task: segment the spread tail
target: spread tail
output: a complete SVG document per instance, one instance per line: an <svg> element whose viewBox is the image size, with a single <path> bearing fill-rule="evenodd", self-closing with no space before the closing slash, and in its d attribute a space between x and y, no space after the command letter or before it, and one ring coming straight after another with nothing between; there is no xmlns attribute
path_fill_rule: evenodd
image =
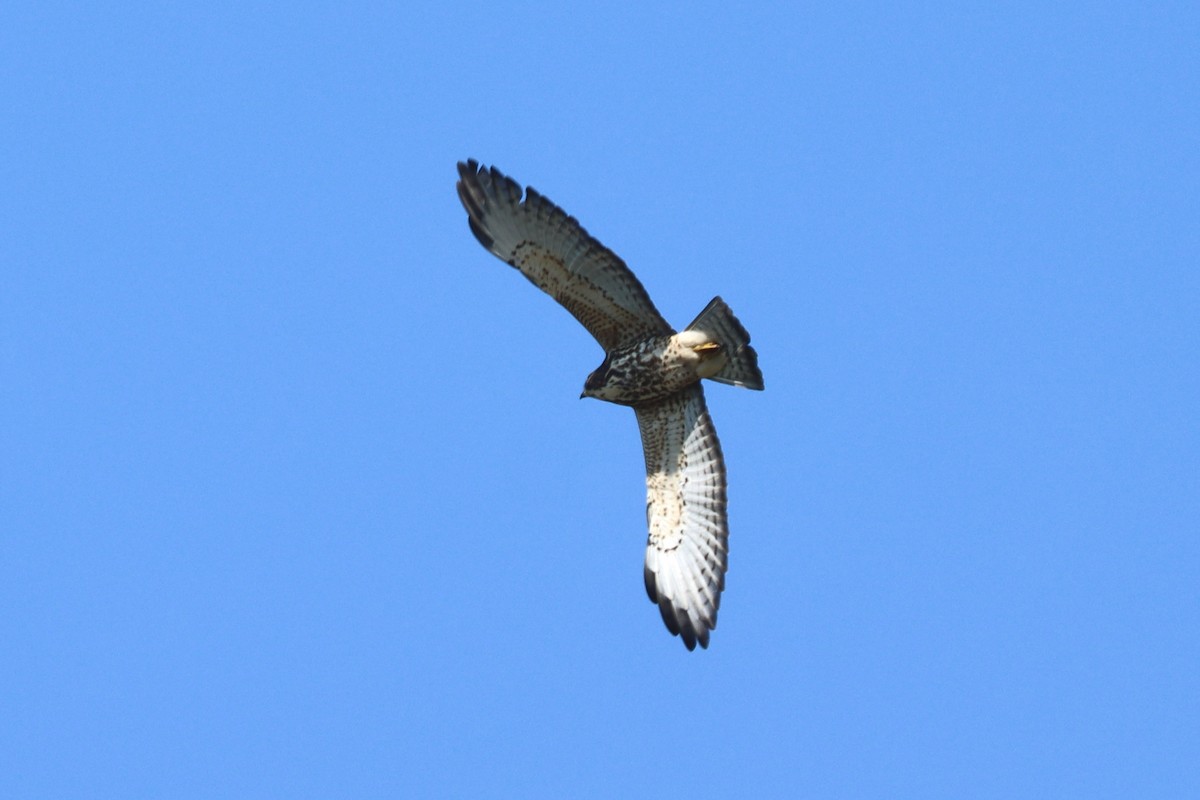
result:
<svg viewBox="0 0 1200 800"><path fill-rule="evenodd" d="M719 296L714 298L686 329L701 331L720 344L725 352L727 363L721 370L710 378L715 381L757 390L764 389L762 374L757 363L757 353L750 345L750 335L736 318L727 304Z"/></svg>

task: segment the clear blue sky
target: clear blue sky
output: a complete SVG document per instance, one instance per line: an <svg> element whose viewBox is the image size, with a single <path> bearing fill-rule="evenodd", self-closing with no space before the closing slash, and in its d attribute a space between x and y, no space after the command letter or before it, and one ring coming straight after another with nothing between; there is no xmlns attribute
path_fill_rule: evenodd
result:
<svg viewBox="0 0 1200 800"><path fill-rule="evenodd" d="M17 3L0 11L0 794L7 798L422 797L1200 797L1200 13L1192 3L764 4L327 3ZM454 192L456 160L492 163L556 201L632 265L666 317L681 326L720 293L754 335L768 391L710 386L709 403L728 458L731 534L729 585L710 650L689 653L667 633L640 585L645 534L643 468L633 414L577 395L602 352L568 314L476 244Z"/></svg>

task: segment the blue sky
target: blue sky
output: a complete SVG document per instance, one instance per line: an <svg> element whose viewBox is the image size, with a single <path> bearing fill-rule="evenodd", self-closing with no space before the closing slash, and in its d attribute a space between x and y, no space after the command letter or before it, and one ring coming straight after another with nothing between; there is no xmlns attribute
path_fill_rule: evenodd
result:
<svg viewBox="0 0 1200 800"><path fill-rule="evenodd" d="M763 4L295 3L17 3L0 13L0 564L0 788L4 797L1193 797L1200 793L1200 203L1200 13L1189 3ZM475 243L454 193L455 162L470 156L495 165L559 203L633 267L667 319L681 326L720 293L752 332L767 383L763 394L712 385L707 396L729 467L731 552L727 590L710 650L689 653L667 633L641 588L645 492L635 419L626 409L576 398L602 352L571 317Z"/></svg>

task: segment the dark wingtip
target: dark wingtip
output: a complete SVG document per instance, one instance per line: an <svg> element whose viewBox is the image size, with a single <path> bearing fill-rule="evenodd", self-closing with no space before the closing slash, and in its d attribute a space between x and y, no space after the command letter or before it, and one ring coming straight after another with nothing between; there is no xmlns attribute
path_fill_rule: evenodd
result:
<svg viewBox="0 0 1200 800"><path fill-rule="evenodd" d="M469 219L469 228L479 243L487 250L491 250L494 240L477 222L473 215Z"/></svg>
<svg viewBox="0 0 1200 800"><path fill-rule="evenodd" d="M658 597L654 574L648 566L644 566L644 584L649 600L653 603L658 604Z"/></svg>
<svg viewBox="0 0 1200 800"><path fill-rule="evenodd" d="M469 159L465 162L458 162L458 170L460 178L456 185L457 194L463 207L467 211L470 230L484 248L490 250L495 240L487 231L484 225L486 193L481 177L487 172L486 168L481 168L474 159Z"/></svg>
<svg viewBox="0 0 1200 800"><path fill-rule="evenodd" d="M457 162L457 169L460 179L463 180L474 178L480 170L478 162L474 159L469 158L465 161L461 161Z"/></svg>
<svg viewBox="0 0 1200 800"><path fill-rule="evenodd" d="M648 598L657 606L665 626L673 636L679 636L688 650L694 651L698 644L703 650L708 648L710 631L716 627L715 617L720 598L718 593L714 606L713 620L702 620L699 627L694 626L691 618L685 610L677 610L669 599L658 594L654 573L648 567L644 567L644 583Z"/></svg>
<svg viewBox="0 0 1200 800"><path fill-rule="evenodd" d="M679 624L671 604L665 597L658 601L658 605L663 622L671 633L676 636L680 635L681 631Z"/></svg>
<svg viewBox="0 0 1200 800"><path fill-rule="evenodd" d="M690 651L694 651L698 642L697 633L691 623L691 619L686 616L686 612L683 612L684 618L680 627L681 629L680 634L686 647Z"/></svg>

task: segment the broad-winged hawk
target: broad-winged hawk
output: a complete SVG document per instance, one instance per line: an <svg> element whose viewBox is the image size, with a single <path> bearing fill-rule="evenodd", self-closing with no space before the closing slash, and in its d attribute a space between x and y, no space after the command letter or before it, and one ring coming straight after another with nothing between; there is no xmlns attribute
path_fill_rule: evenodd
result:
<svg viewBox="0 0 1200 800"><path fill-rule="evenodd" d="M644 575L646 589L671 633L681 636L687 648L706 647L715 624L727 565L726 479L722 452L705 403L701 378L761 390L764 384L748 334L720 297L716 297L684 331L676 333L660 315L640 282L619 257L589 235L577 221L530 187L526 190L500 172L471 160L458 164L458 195L469 216L470 229L482 245L564 306L598 341L607 353L600 367L588 376L582 395L633 407L639 424L646 463L648 538Z"/></svg>

